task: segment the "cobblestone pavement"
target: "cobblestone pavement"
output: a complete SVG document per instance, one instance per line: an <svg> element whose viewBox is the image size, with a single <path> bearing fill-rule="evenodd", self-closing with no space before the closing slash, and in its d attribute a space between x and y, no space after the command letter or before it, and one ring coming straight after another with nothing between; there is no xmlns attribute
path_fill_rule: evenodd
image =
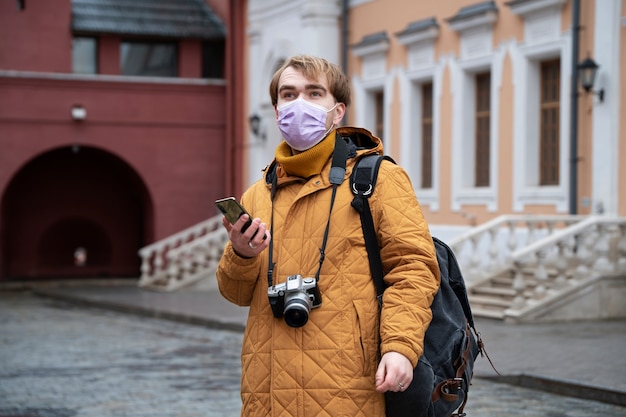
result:
<svg viewBox="0 0 626 417"><path fill-rule="evenodd" d="M112 417L117 416L140 417L237 417L240 409L239 390L241 333L227 331L85 307L37 297L25 292L0 292L0 417ZM532 417L626 417L626 408L603 403L566 397L475 378L466 409L469 417L527 416Z"/></svg>

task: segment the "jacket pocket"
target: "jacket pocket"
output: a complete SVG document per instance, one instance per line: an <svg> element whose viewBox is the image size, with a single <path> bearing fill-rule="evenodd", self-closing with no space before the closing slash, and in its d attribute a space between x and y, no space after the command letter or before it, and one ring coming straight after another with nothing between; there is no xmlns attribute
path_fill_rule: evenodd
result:
<svg viewBox="0 0 626 417"><path fill-rule="evenodd" d="M367 309L363 302L356 300L352 302L355 310L355 323L354 327L355 351L359 353L361 360L362 371L364 376L373 375L375 371L377 355L378 350L376 346L377 342L377 334L378 328L376 323L376 317L367 313Z"/></svg>

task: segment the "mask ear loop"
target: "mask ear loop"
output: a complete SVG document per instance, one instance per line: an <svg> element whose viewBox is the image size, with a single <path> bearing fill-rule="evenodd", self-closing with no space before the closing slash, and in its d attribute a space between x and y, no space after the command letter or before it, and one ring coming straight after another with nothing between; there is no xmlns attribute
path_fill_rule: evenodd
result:
<svg viewBox="0 0 626 417"><path fill-rule="evenodd" d="M322 138L326 137L332 130L336 127L334 123L329 127L329 129L323 134ZM338 106L339 102L337 102L332 108L327 110L326 113L328 113L332 111ZM336 148L337 146L337 141L335 146ZM346 160L347 158L347 153L346 155ZM344 170L345 168L345 163L344 165Z"/></svg>

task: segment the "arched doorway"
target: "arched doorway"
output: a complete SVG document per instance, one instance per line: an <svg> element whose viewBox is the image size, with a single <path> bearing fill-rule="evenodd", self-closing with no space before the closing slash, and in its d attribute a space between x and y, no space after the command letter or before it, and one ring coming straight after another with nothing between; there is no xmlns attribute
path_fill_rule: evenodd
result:
<svg viewBox="0 0 626 417"><path fill-rule="evenodd" d="M129 165L110 153L93 147L73 146L52 150L33 159L16 174L8 186L2 202L2 231L3 264L2 279L86 278L97 277L138 277L140 262L137 252L151 238L152 204L143 181Z"/></svg>

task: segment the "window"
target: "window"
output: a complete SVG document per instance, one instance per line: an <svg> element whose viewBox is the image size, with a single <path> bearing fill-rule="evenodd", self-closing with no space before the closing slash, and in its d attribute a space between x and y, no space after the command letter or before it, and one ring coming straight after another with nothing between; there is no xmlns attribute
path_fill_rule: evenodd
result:
<svg viewBox="0 0 626 417"><path fill-rule="evenodd" d="M433 83L427 83L422 85L422 113L421 122L422 130L421 157L421 188L425 189L432 188L433 179L432 181L433 145L433 87Z"/></svg>
<svg viewBox="0 0 626 417"><path fill-rule="evenodd" d="M560 150L559 146L560 130L559 116L560 110L560 59L541 62L540 77L540 134L539 159L540 163L539 182L542 186L559 184L559 167Z"/></svg>
<svg viewBox="0 0 626 417"><path fill-rule="evenodd" d="M97 42L95 38L83 37L75 37L72 41L72 69L73 73L82 74L97 74Z"/></svg>
<svg viewBox="0 0 626 417"><path fill-rule="evenodd" d="M475 75L476 94L475 117L475 138L476 142L475 151L475 187L488 187L490 184L490 90L491 77L489 72Z"/></svg>
<svg viewBox="0 0 626 417"><path fill-rule="evenodd" d="M135 42L126 41L121 43L121 71L122 75L147 76L176 77L178 73L177 66L177 47L175 43Z"/></svg>
<svg viewBox="0 0 626 417"><path fill-rule="evenodd" d="M224 78L224 42L220 41L218 42L204 42L202 46L202 78Z"/></svg>
<svg viewBox="0 0 626 417"><path fill-rule="evenodd" d="M379 138L383 139L384 125L384 91L379 91L374 93L375 115L375 133Z"/></svg>

